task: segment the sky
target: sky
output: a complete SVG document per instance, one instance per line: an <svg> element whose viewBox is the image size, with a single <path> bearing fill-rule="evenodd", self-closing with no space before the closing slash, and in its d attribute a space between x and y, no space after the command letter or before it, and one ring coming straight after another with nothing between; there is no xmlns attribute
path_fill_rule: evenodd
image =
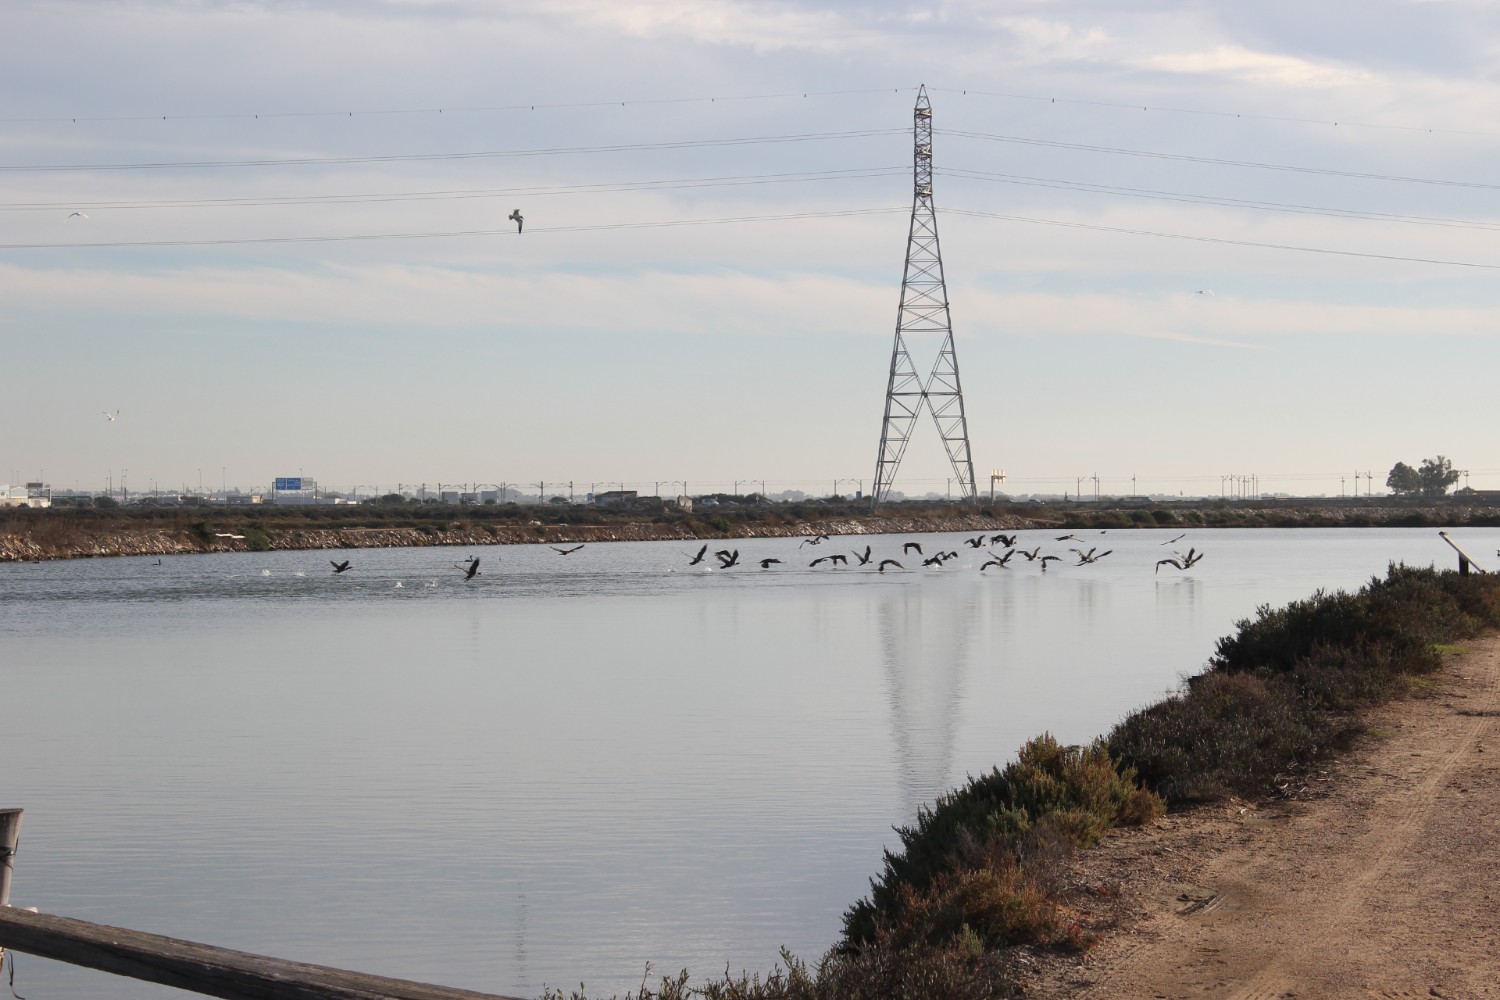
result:
<svg viewBox="0 0 1500 1000"><path fill-rule="evenodd" d="M981 493L997 469L1008 493L1123 493L1219 496L1253 474L1261 491L1313 495L1384 489L1390 467L1444 454L1475 489L1500 489L1487 383L1500 358L1500 180L1492 171L1500 145L1500 4L1473 0L1192 3L1163 0L897 3L577 0L530 4L450 0L93 2L7 0L0 28L0 479L91 489L267 488L274 477L303 475L335 490L527 482L660 492L870 490L877 455L912 203L912 105L924 85L934 110L934 198L972 450ZM908 496L956 489L936 429L924 416L895 480ZM929 368L940 343L908 338L918 368Z"/></svg>

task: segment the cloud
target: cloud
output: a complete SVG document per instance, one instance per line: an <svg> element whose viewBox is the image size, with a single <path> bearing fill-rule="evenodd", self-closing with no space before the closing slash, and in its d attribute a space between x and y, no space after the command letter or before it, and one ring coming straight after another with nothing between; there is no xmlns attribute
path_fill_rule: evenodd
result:
<svg viewBox="0 0 1500 1000"><path fill-rule="evenodd" d="M1236 81L1285 87L1354 87L1367 86L1380 82L1383 78L1370 72L1330 63L1322 63L1293 56L1253 51L1238 45L1225 43L1202 50L1149 56L1134 62L1141 67L1172 73L1220 77Z"/></svg>

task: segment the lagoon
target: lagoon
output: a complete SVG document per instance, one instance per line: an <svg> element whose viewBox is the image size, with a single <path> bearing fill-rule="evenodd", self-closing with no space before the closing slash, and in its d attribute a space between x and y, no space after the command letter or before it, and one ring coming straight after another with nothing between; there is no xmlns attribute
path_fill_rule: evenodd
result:
<svg viewBox="0 0 1500 1000"><path fill-rule="evenodd" d="M1214 529L1162 545L1181 530L1079 531L1083 547L1115 550L1098 564L978 570L987 556L953 535L731 540L743 564L717 572L687 565L697 546L681 542L596 543L565 557L546 545L205 555L0 565L0 632L5 720L0 730L0 806L26 808L13 904L313 963L519 996L580 983L605 994L639 983L642 972L769 970L783 945L812 961L837 939L841 911L866 891L896 824L966 777L1007 761L1022 741L1046 730L1069 742L1087 741L1198 670L1238 619L1324 588L1356 588L1392 561L1453 566L1455 558L1433 529ZM176 992L20 955L17 991L54 1000L162 996ZM903 559L907 572L806 566L815 556L864 550ZM1500 528L1452 532L1480 562L1500 544ZM959 555L939 570L899 553L906 540ZM1207 554L1189 574L1153 563L1190 544ZM1021 544L1064 555L1072 543L1028 530ZM478 554L483 574L466 584L454 564ZM354 561L351 573L333 575L329 556Z"/></svg>

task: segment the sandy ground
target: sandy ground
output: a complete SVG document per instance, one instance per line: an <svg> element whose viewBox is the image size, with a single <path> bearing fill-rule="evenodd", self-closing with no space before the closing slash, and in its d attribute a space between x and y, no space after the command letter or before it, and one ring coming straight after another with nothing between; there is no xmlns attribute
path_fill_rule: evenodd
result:
<svg viewBox="0 0 1500 1000"><path fill-rule="evenodd" d="M1103 929L1101 942L1082 957L1043 961L1026 986L1033 998L1315 998L1500 997L1500 635L1473 642L1452 659L1427 696L1381 709L1370 738L1352 754L1272 801L1215 806L1168 818L1147 830L1119 831L1081 861L1078 876L1085 921Z"/></svg>

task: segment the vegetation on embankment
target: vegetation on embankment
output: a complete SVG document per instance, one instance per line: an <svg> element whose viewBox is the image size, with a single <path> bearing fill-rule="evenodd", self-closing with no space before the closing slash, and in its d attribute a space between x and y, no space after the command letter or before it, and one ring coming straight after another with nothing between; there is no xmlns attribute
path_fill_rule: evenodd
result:
<svg viewBox="0 0 1500 1000"><path fill-rule="evenodd" d="M482 505L461 507L437 504L293 506L0 509L0 562L127 555L164 555L208 552L550 543L850 534L1016 530L1035 524L1011 513L946 505L896 505L873 515L867 507L850 504L775 505L645 513L566 505Z"/></svg>
<svg viewBox="0 0 1500 1000"><path fill-rule="evenodd" d="M875 515L866 503L841 500L775 504L732 501L691 511L628 511L569 504L456 506L436 503L371 503L330 506L76 506L45 509L0 508L0 562L124 555L160 555L239 550L353 548L655 540L1000 530L1234 527L1319 527L1500 525L1500 509L1473 505L1458 495L1439 501L1385 501L1225 500L1191 504L1136 501L1114 503L982 504L978 509L953 503L909 501L885 505Z"/></svg>
<svg viewBox="0 0 1500 1000"><path fill-rule="evenodd" d="M785 966L765 978L728 976L692 985L686 973L628 995L631 1000L674 1000L698 995L713 1000L826 1000L875 997L944 1000L1014 996L1011 962L1021 948L1080 949L1091 943L1069 889L1069 860L1113 825L1146 823L1165 809L1229 796L1269 796L1342 749L1362 730L1367 710L1388 700L1424 692L1442 662L1442 645L1500 626L1500 577L1394 566L1356 593L1322 592L1275 610L1265 605L1218 643L1206 670L1175 696L1125 717L1109 734L1087 747L1063 747L1047 734L1024 745L1016 762L971 780L920 812L914 825L899 829L900 849L888 853L870 896L846 912L844 939L813 969L784 953ZM547 1000L581 1000L583 993L547 992Z"/></svg>

